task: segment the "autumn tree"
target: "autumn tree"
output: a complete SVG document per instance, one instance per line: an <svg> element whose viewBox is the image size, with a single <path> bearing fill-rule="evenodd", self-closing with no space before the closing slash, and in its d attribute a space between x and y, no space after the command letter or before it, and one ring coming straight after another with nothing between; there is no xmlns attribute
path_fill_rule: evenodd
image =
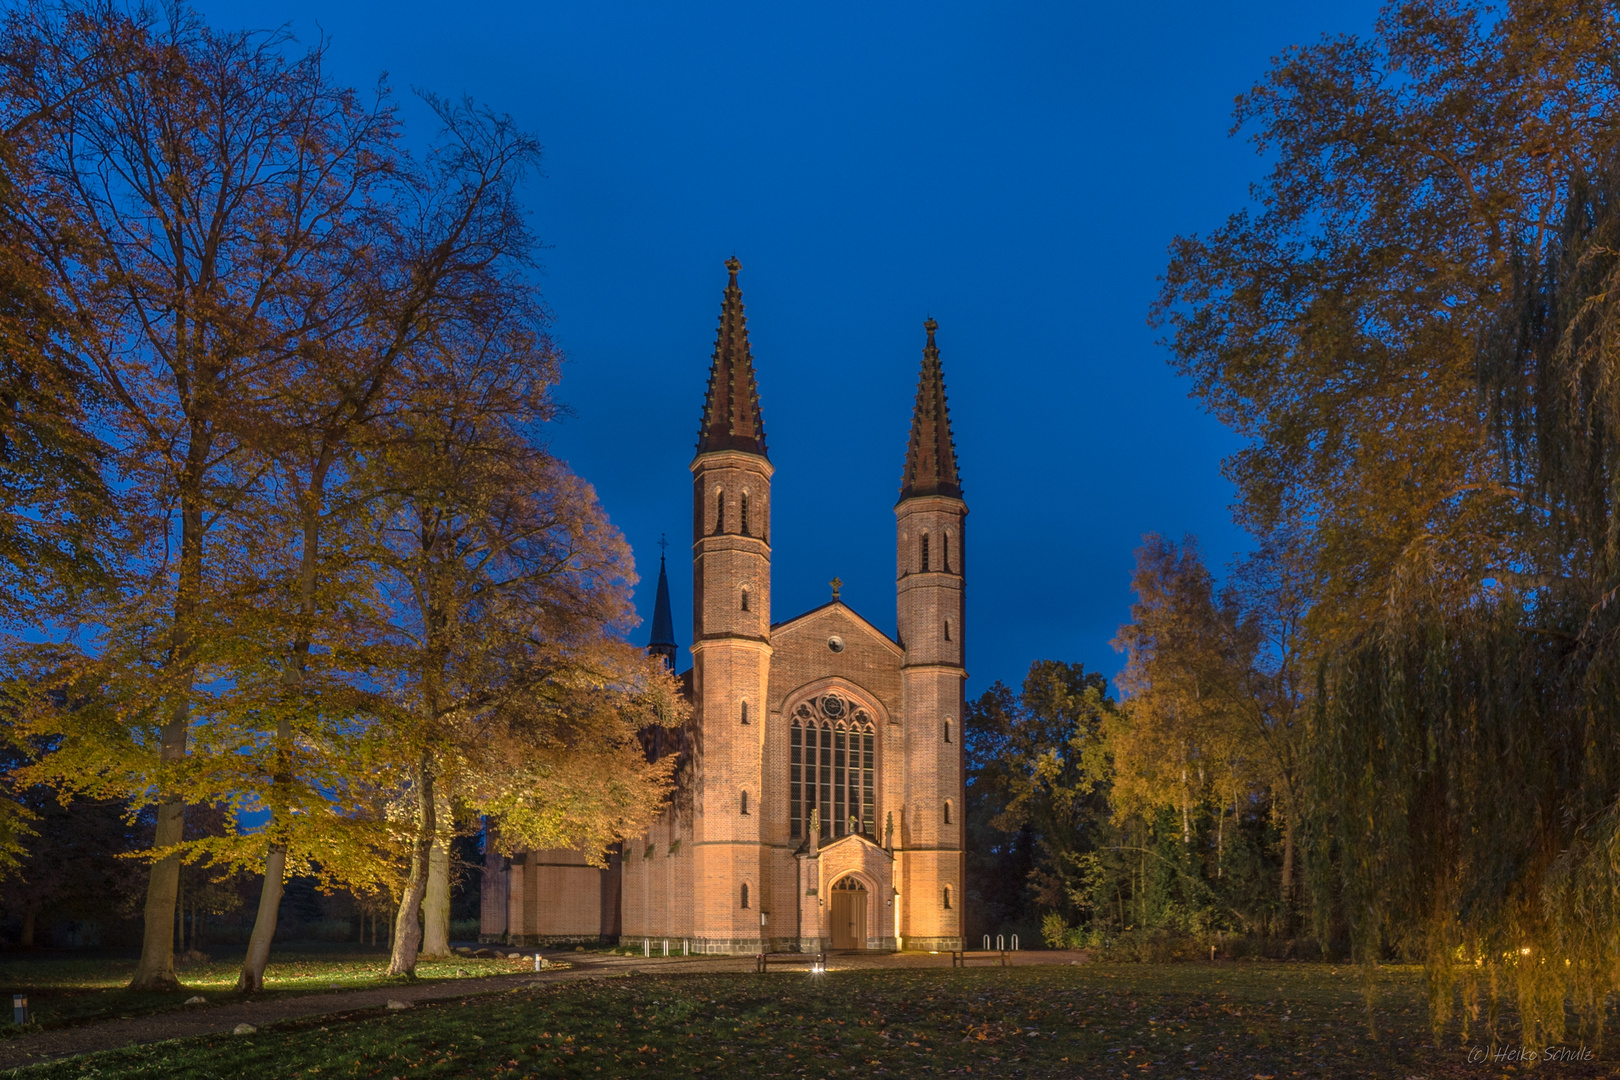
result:
<svg viewBox="0 0 1620 1080"><path fill-rule="evenodd" d="M133 554L117 587L85 621L102 629L102 640L83 656L82 683L99 681L87 669L114 670L127 691L98 737L113 733L123 759L113 762L91 739L67 739L41 769L64 784L88 782L157 793L157 825L142 957L133 987L173 987L172 933L188 756L198 709L198 673L216 671L207 652L230 599L219 592L230 559L251 563L251 553L220 546L220 528L264 496L264 437L274 426L279 393L335 332L353 326L366 288L376 283L365 256L373 233L373 206L394 181L394 122L390 108L330 83L320 49L297 54L283 33L218 33L185 8L170 8L162 19L94 4L15 8L6 25L7 116L48 115L31 130L17 221L40 254L46 289L79 331L78 347L108 402L101 426L122 485ZM254 531L239 527L232 544Z"/></svg>
<svg viewBox="0 0 1620 1080"><path fill-rule="evenodd" d="M1426 0L1388 5L1367 37L1341 36L1284 51L1262 82L1238 99L1233 132L1246 131L1270 166L1252 204L1210 234L1176 239L1154 316L1168 331L1173 360L1211 411L1249 441L1226 465L1240 493L1240 519L1258 531L1308 530L1307 547L1322 564L1322 595L1311 616L1318 635L1354 632L1406 574L1444 577L1461 588L1512 570L1511 521L1530 493L1498 469L1477 384L1481 342L1498 306L1513 292L1515 260L1540 257L1555 237L1570 182L1593 168L1620 110L1607 57L1615 35L1614 12L1602 4L1547 0L1502 5Z"/></svg>
<svg viewBox="0 0 1620 1080"><path fill-rule="evenodd" d="M1226 588L1218 588L1192 538L1178 544L1151 534L1137 551L1132 622L1122 627L1114 644L1128 656L1120 684L1126 696L1122 720L1109 733L1117 773L1114 790L1115 814L1139 813L1149 818L1163 805L1179 815L1183 843L1192 844L1195 817L1206 808L1215 818L1216 876L1220 876L1229 811L1234 828L1242 819L1244 806L1257 798L1269 804L1283 838L1279 898L1286 914L1297 879L1296 848L1303 804L1301 747L1306 725L1305 671L1301 667L1301 630L1313 593L1297 543L1287 536L1271 536L1237 566Z"/></svg>
<svg viewBox="0 0 1620 1080"><path fill-rule="evenodd" d="M555 376L544 331L546 316L526 275L533 242L517 200L516 185L538 160L539 146L507 118L462 102L425 97L441 124L439 141L424 167L402 160L396 164L394 202L374 209L373 241L367 250L370 269L342 334L329 334L320 349L305 349L304 366L280 396L274 462L284 484L288 546L298 553L280 592L286 622L281 701L274 730L275 753L251 784L271 811L263 896L239 985L246 990L261 987L290 849L297 850L304 868L321 839L298 835L331 824L321 805L332 787L330 770L299 770L295 740L313 725L338 742L355 719L339 710L324 686L306 684L313 651L330 660L347 651L332 639L316 650L317 639L356 622L344 585L366 591L374 566L359 557L349 529L373 523L363 493L350 482L357 461L386 439L387 419L403 406L409 387L429 377L449 341L468 341L496 326L502 343L521 340L541 364L526 374L542 397ZM322 547L331 531L345 536L330 560ZM522 364L523 358L502 354L507 362ZM350 885L372 887L370 878Z"/></svg>
<svg viewBox="0 0 1620 1080"><path fill-rule="evenodd" d="M533 424L549 412L548 393L555 357L520 324L496 324L445 357L442 368L426 370L395 422L393 438L371 461L373 483L384 493L374 560L384 569L391 621L379 642L377 671L389 681L377 704L378 734L393 756L410 839L409 865L396 918L390 973L412 975L422 940L421 908L429 887L433 848L447 839L440 817L449 803L500 816L500 834L509 844L576 847L597 857L612 841L646 827L668 790L668 767L648 762L635 735L647 725L682 723L672 679L620 636L631 613L629 549L605 519L590 488L533 441Z"/></svg>

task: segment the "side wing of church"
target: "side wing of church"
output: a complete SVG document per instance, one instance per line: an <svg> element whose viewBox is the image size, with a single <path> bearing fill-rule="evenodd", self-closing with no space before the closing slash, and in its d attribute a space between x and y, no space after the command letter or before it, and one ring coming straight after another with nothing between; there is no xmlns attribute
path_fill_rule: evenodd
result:
<svg viewBox="0 0 1620 1080"><path fill-rule="evenodd" d="M737 275L741 265L732 258L694 462L692 669L684 674L694 707L693 721L681 732L653 733L648 753L680 755L672 801L647 834L626 841L605 868L590 867L577 851L532 851L486 866L481 937L523 945L649 939L693 952L740 954L788 949L960 949L963 860L964 526L965 514L933 320L925 322L926 341L896 514L897 642L838 599L782 622L771 623L771 467ZM649 649L673 667L677 650L662 559Z"/></svg>

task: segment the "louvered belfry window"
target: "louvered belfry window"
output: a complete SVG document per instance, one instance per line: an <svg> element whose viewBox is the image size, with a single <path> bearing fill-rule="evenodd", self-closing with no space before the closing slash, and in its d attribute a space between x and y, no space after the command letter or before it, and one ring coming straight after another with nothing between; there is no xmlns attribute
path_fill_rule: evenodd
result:
<svg viewBox="0 0 1620 1080"><path fill-rule="evenodd" d="M869 713L837 694L828 694L801 704L794 710L790 736L790 827L793 838L808 837L812 810L819 810L821 838L829 841L854 831L873 837L875 818L875 732Z"/></svg>

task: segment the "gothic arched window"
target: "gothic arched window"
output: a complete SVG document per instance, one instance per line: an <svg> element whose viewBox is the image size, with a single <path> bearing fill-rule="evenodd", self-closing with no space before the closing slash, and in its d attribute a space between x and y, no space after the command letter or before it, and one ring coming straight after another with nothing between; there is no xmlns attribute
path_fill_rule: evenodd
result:
<svg viewBox="0 0 1620 1080"><path fill-rule="evenodd" d="M741 884L741 907L745 909L749 908L749 889L747 883Z"/></svg>
<svg viewBox="0 0 1620 1080"><path fill-rule="evenodd" d="M947 642L951 641L951 624L949 618L943 621L943 640Z"/></svg>
<svg viewBox="0 0 1620 1080"><path fill-rule="evenodd" d="M748 702L745 700L740 703L740 723L744 725L749 724L749 717Z"/></svg>
<svg viewBox="0 0 1620 1080"><path fill-rule="evenodd" d="M872 838L875 834L875 732L868 712L833 693L802 703L794 710L790 736L790 835L796 838L809 836L812 812L818 812L820 834L829 840L855 831Z"/></svg>
<svg viewBox="0 0 1620 1080"><path fill-rule="evenodd" d="M745 816L749 815L749 799L747 791L742 791L740 798L740 811L741 815Z"/></svg>
<svg viewBox="0 0 1620 1080"><path fill-rule="evenodd" d="M743 535L749 535L749 499L748 494L745 490L740 496L740 509L739 513L740 531Z"/></svg>
<svg viewBox="0 0 1620 1080"><path fill-rule="evenodd" d="M741 611L746 612L750 611L750 590L746 587L741 588L741 598L740 607Z"/></svg>
<svg viewBox="0 0 1620 1080"><path fill-rule="evenodd" d="M942 541L942 570L947 573L951 572L951 548L952 532L946 529Z"/></svg>
<svg viewBox="0 0 1620 1080"><path fill-rule="evenodd" d="M920 538L920 571L927 572L930 567L930 546L928 533L924 532Z"/></svg>
<svg viewBox="0 0 1620 1080"><path fill-rule="evenodd" d="M951 734L952 721L950 717L946 717L943 722L943 741L949 744L952 740L952 732Z"/></svg>
<svg viewBox="0 0 1620 1080"><path fill-rule="evenodd" d="M946 800L943 806L943 823L949 826L952 822L952 804L950 800Z"/></svg>
<svg viewBox="0 0 1620 1080"><path fill-rule="evenodd" d="M952 891L951 886L947 885L943 889L943 906L945 910L952 910Z"/></svg>
<svg viewBox="0 0 1620 1080"><path fill-rule="evenodd" d="M716 519L715 534L723 534L725 531L725 498L723 488L716 493Z"/></svg>

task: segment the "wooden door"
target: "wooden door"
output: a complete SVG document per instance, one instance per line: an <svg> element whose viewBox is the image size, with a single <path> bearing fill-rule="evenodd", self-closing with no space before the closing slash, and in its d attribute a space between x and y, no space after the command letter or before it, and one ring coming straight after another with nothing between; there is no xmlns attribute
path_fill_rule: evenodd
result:
<svg viewBox="0 0 1620 1080"><path fill-rule="evenodd" d="M851 932L851 917L856 893L834 889L832 896L830 926L831 948L836 949L852 949L857 947Z"/></svg>
<svg viewBox="0 0 1620 1080"><path fill-rule="evenodd" d="M851 941L849 948L862 949L866 947L867 904L868 894L864 891L850 893L850 911L849 930Z"/></svg>
<svg viewBox="0 0 1620 1080"><path fill-rule="evenodd" d="M833 887L830 909L829 928L831 940L830 947L834 949L864 949L866 943L867 894L858 879L846 878Z"/></svg>

